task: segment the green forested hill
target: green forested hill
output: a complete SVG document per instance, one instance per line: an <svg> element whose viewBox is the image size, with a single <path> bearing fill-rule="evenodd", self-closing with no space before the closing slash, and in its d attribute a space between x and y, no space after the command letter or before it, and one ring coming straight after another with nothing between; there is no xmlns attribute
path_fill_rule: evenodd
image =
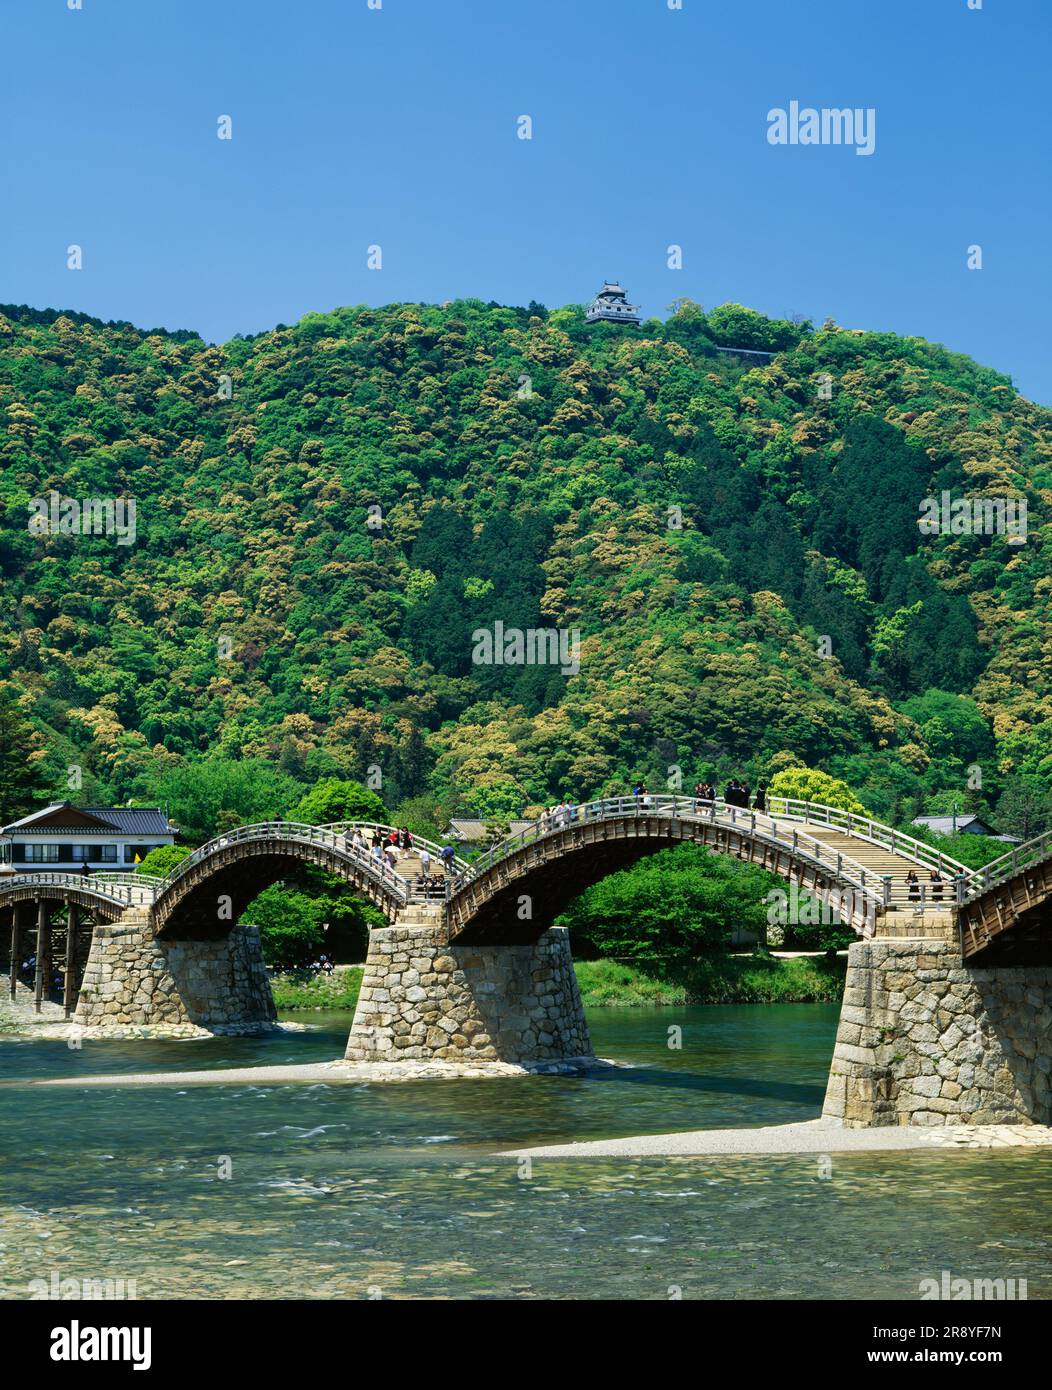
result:
<svg viewBox="0 0 1052 1390"><path fill-rule="evenodd" d="M1052 769L1052 632L1049 507L1052 502L1052 413L1021 398L1000 374L921 339L776 322L734 305L706 313L688 301L665 323L585 325L582 310L457 303L342 309L226 344L10 305L0 311L0 413L3 417L0 670L39 731L40 758L56 795L66 795L66 766L81 763L88 801L165 798L191 763L269 762L250 779L274 800L324 775L364 778L378 766L388 806L430 793L467 811L500 816L566 794L582 799L646 777L655 791L677 765L685 783L742 769L754 781L794 758L847 778L876 812L898 816L957 794L1004 810L1048 786ZM919 500L942 491L1028 498L1029 541L1014 548L1003 538L919 534ZM119 547L111 536L30 536L28 501L53 489L70 498L128 496L137 499L137 543ZM581 672L566 678L551 666L473 666L471 631L493 624L580 629ZM713 350L719 343L777 351L761 366ZM965 790L971 764L982 768L982 789ZM230 815L285 809L234 803Z"/></svg>

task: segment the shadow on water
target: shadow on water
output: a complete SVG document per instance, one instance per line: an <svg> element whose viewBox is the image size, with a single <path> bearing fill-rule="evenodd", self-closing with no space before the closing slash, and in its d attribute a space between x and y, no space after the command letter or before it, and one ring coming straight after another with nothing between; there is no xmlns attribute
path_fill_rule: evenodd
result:
<svg viewBox="0 0 1052 1390"><path fill-rule="evenodd" d="M663 1070L645 1065L593 1073L588 1079L593 1082L615 1082L632 1086L650 1086L689 1091L783 1101L808 1106L821 1106L825 1095L825 1086L782 1081L771 1078L758 1079L737 1075L724 1076L675 1070Z"/></svg>

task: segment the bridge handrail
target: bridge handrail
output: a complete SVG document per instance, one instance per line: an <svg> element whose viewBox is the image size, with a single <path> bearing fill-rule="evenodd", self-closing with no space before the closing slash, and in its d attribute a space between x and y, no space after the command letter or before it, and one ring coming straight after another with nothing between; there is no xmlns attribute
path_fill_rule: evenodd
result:
<svg viewBox="0 0 1052 1390"><path fill-rule="evenodd" d="M972 872L972 881L966 896L966 901L980 896L991 888L1011 879L1021 869L1047 858L1052 852L1052 831L1048 831L1016 846L1005 854Z"/></svg>
<svg viewBox="0 0 1052 1390"><path fill-rule="evenodd" d="M390 888L403 903L408 901L409 893L408 881L385 864L378 864L368 852L357 853L343 834L316 825L274 820L239 827L214 837L197 848L166 875L156 896L173 888L175 883L195 866L220 849L247 840L274 839L296 839L325 845L360 865L372 879Z"/></svg>
<svg viewBox="0 0 1052 1390"><path fill-rule="evenodd" d="M131 904L132 894L120 890L140 886L145 901L146 894L150 891L151 885L125 884L105 881L99 873L84 874L69 872L30 872L5 877L0 884L3 889L19 886L54 886L74 888L80 891L94 892L113 901ZM130 879L135 880L136 875L126 875Z"/></svg>
<svg viewBox="0 0 1052 1390"><path fill-rule="evenodd" d="M741 807L729 806L721 800L700 802L692 796L657 794L608 798L575 806L567 813L547 813L527 829L507 837L473 862L468 871L447 887L447 898L475 880L493 866L525 846L577 824L589 824L616 817L666 814L678 817L710 820L734 828L747 824L750 832L775 843L781 843L776 822L762 813ZM866 870L864 866L804 833L794 830L788 842L793 851L805 855L881 907L890 905L887 885L883 877Z"/></svg>
<svg viewBox="0 0 1052 1390"><path fill-rule="evenodd" d="M820 824L847 831L852 836L863 839L930 868L935 868L954 880L964 875L966 888L975 871L935 847L869 817L801 799L770 796L768 800L769 813L787 819L801 820L805 823Z"/></svg>
<svg viewBox="0 0 1052 1390"><path fill-rule="evenodd" d="M88 877L101 882L146 887L159 887L165 881L163 876L131 872L103 870L105 871L93 871Z"/></svg>

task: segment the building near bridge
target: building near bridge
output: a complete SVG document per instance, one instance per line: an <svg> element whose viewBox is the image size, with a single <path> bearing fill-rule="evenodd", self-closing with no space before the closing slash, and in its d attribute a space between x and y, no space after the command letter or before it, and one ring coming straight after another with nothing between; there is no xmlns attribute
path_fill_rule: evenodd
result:
<svg viewBox="0 0 1052 1390"><path fill-rule="evenodd" d="M1020 837L1007 834L1000 834L979 816L969 813L959 813L955 815L925 815L914 818L911 823L916 826L924 827L936 834L947 836L958 834L975 834L1009 843L1021 843Z"/></svg>
<svg viewBox="0 0 1052 1390"><path fill-rule="evenodd" d="M487 820L470 818L457 818L450 821L443 833L443 838L452 842L466 844L480 844L489 841L492 837L492 829L499 819ZM519 835L534 827L533 820L516 819L508 822L507 835Z"/></svg>
<svg viewBox="0 0 1052 1390"><path fill-rule="evenodd" d="M82 808L63 802L48 806L0 828L0 858L5 872L60 872L81 873L86 870L132 871L151 849L174 843L177 830L160 808L121 807L117 808L90 807Z"/></svg>

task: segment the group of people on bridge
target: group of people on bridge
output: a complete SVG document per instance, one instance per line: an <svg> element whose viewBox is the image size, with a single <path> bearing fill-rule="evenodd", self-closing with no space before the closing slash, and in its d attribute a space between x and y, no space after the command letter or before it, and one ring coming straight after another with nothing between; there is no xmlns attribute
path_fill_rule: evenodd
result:
<svg viewBox="0 0 1052 1390"><path fill-rule="evenodd" d="M354 826L349 835L345 833L344 840L353 853L368 859L380 868L397 874L399 865L406 859L415 855L419 864L419 870L413 882L414 889L425 898L445 897L448 880L456 875L456 859L454 847L447 843L442 847L437 864L426 844L416 845L408 827L393 828L385 833L380 827L366 827Z"/></svg>
<svg viewBox="0 0 1052 1390"><path fill-rule="evenodd" d="M937 869L930 869L929 884L922 884L916 870L911 870L907 873L906 878L909 902L917 908L927 900L937 905L942 903L945 885L945 881Z"/></svg>
<svg viewBox="0 0 1052 1390"><path fill-rule="evenodd" d="M344 847L356 855L371 862L383 872L397 874L408 858L416 857L418 866L416 874L410 881L413 897L428 900L445 898L458 876L455 849L446 842L436 858L426 843L417 843L408 827L385 829L375 826L359 825L347 828L343 834ZM600 805L563 799L540 813L538 828L541 834L564 828L600 813ZM768 814L766 783L760 782L753 793L747 781L735 776L727 783L722 801L727 806ZM938 869L932 868L927 883L922 883L916 869L905 876L909 903L921 909L925 903L942 904L947 884ZM693 788L692 797L696 814L714 810L719 800L714 783L698 779ZM632 788L632 799L643 810L655 803L645 780L638 780Z"/></svg>
<svg viewBox="0 0 1052 1390"><path fill-rule="evenodd" d="M566 827L579 820L582 810L587 817L594 814L591 803L586 803L584 807L572 800L565 799L543 811L539 819L541 833ZM727 785L723 799L725 804L764 813L767 809L766 784L760 782L753 794L748 784L734 777ZM693 789L695 809L698 813L715 805L718 799L714 784L698 780ZM637 806L645 810L653 804L653 798L646 782L641 779L632 786L632 797Z"/></svg>
<svg viewBox="0 0 1052 1390"><path fill-rule="evenodd" d="M752 809L760 813L767 813L766 784L762 782L758 784L755 793L751 792L748 782L732 776L725 789L723 800L726 805L747 809ZM698 812L717 801L715 785L700 780L694 785L693 794Z"/></svg>

